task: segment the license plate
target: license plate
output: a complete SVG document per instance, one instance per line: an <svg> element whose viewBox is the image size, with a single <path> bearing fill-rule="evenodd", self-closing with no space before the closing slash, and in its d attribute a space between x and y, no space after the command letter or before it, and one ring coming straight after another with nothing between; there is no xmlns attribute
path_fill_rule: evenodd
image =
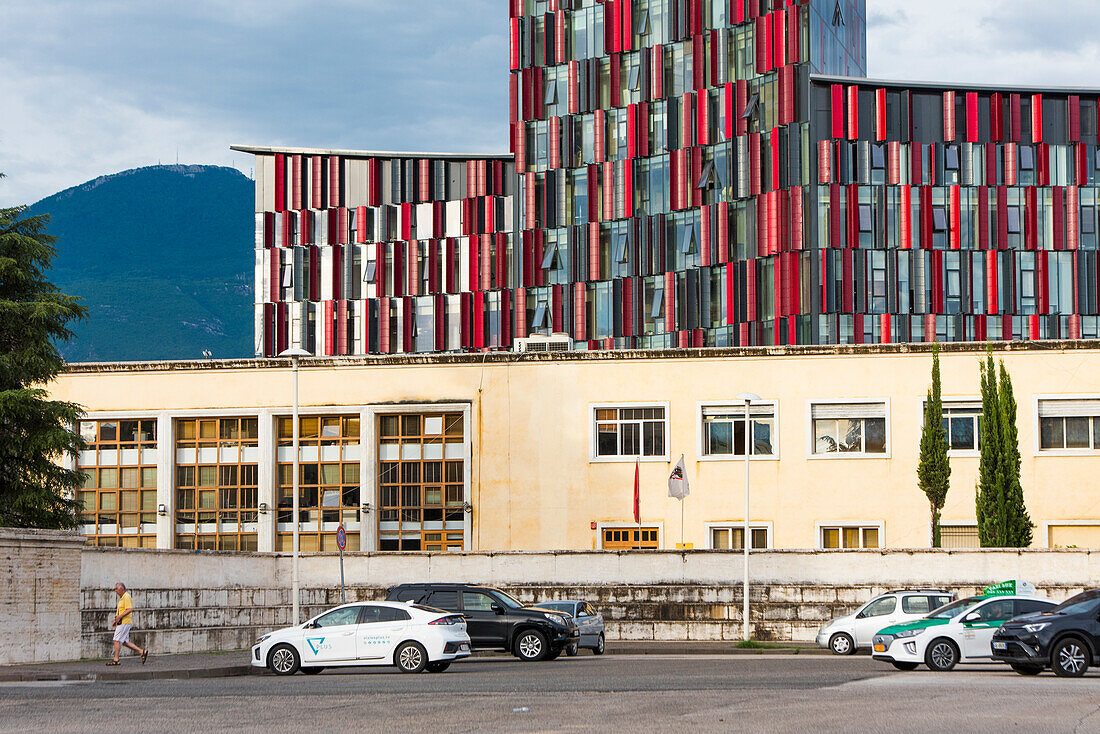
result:
<svg viewBox="0 0 1100 734"><path fill-rule="evenodd" d="M886 650L886 646L880 643L878 643L873 646L875 651L878 652L885 652Z"/></svg>
<svg viewBox="0 0 1100 734"><path fill-rule="evenodd" d="M998 650L1007 650L1007 643L994 641L992 644L992 648Z"/></svg>
<svg viewBox="0 0 1100 734"><path fill-rule="evenodd" d="M463 652L468 652L470 648L469 648L469 644L463 643L459 645L459 650Z"/></svg>

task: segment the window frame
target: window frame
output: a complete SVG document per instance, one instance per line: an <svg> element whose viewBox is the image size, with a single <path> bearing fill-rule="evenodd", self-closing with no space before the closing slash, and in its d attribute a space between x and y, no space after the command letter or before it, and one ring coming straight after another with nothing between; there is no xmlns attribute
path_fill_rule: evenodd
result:
<svg viewBox="0 0 1100 734"><path fill-rule="evenodd" d="M977 532L977 522L965 521L940 521L941 532L944 527L973 529ZM932 527L930 521L927 525L929 542L929 547L932 547ZM971 550L971 548L965 547L953 547L948 549L960 551Z"/></svg>
<svg viewBox="0 0 1100 734"><path fill-rule="evenodd" d="M1040 524L1042 531L1042 538L1036 537L1034 547L1051 548L1055 547L1050 544L1050 533L1051 527L1061 527L1065 526L1076 527L1096 527L1100 526L1100 518L1094 519L1081 519L1065 520L1051 519L1042 521Z"/></svg>
<svg viewBox="0 0 1100 734"><path fill-rule="evenodd" d="M710 408L730 408L730 413L744 413L744 403L734 400L709 400L696 402L696 461L703 462L744 462L744 456L739 454L719 455L705 453L706 439L706 426L704 410ZM754 453L750 455L750 461L778 461L780 457L779 443L778 439L779 431L779 421L778 400L761 400L750 405L772 406L772 454L763 455Z"/></svg>
<svg viewBox="0 0 1100 734"><path fill-rule="evenodd" d="M589 454L588 463L628 463L634 459L642 463L667 463L671 461L670 454L670 424L671 416L670 403L666 401L654 401L652 402L613 402L589 403L588 410ZM659 456L626 456L622 455L606 456L598 456L597 410L664 408L664 423L664 454Z"/></svg>
<svg viewBox="0 0 1100 734"><path fill-rule="evenodd" d="M829 460L844 459L873 460L892 459L891 397L873 398L839 398L813 397L806 400L806 422L807 427L806 458L810 460ZM815 452L816 443L814 426L813 409L814 405L876 405L881 403L885 408L885 451L881 453L868 453L864 450L857 452L839 452L819 453Z"/></svg>
<svg viewBox="0 0 1100 734"><path fill-rule="evenodd" d="M604 531L608 529L638 530L640 524L631 522L599 522L597 525L597 550L604 550L603 543L604 535ZM656 521L650 522L642 520L641 527L644 530L656 527L658 534L656 549L649 549L643 548L642 551L651 550L663 550L665 541L664 530L664 521ZM638 551L637 547L630 550Z"/></svg>
<svg viewBox="0 0 1100 734"><path fill-rule="evenodd" d="M712 531L716 529L743 529L745 521L723 521L708 522L704 524L705 532L705 549L710 550L715 550L713 544ZM759 522L749 519L749 531L764 530L766 534L766 546L762 549L749 548L751 550L770 550L774 549L773 521ZM733 549L732 552L743 553L743 549Z"/></svg>
<svg viewBox="0 0 1100 734"><path fill-rule="evenodd" d="M1092 400L1100 401L1100 394L1096 393L1076 394L1064 393L1066 394L1041 394L1033 396L1031 409L1032 417L1033 445L1033 454L1034 458L1059 457L1079 457L1100 456L1100 445L1095 445L1090 448L1059 448L1045 449L1041 448L1042 439L1041 434L1041 419L1039 413L1039 403L1045 401ZM1095 438L1092 434L1095 428L1090 421L1090 439Z"/></svg>
<svg viewBox="0 0 1100 734"><path fill-rule="evenodd" d="M838 521L815 521L814 525L815 535L815 550L826 550L839 552L864 551L881 551L887 549L885 533L885 521L851 520L840 520ZM848 528L859 528L861 548L825 548L823 541L823 530L837 528L842 530ZM877 528L880 545L874 548L863 548L863 529Z"/></svg>
<svg viewBox="0 0 1100 734"><path fill-rule="evenodd" d="M951 449L950 444L950 432L947 437L948 445L948 457L973 458L980 456L980 433L978 429L978 421L975 419L975 449ZM957 396L953 395L948 397L942 397L942 406L945 411L952 407L966 407L966 404L975 403L980 405L976 416L980 416L981 412L980 404L982 400L980 395L970 396ZM917 413L918 419L916 427L919 434L923 427L924 411L926 403L926 397L920 397L917 403Z"/></svg>

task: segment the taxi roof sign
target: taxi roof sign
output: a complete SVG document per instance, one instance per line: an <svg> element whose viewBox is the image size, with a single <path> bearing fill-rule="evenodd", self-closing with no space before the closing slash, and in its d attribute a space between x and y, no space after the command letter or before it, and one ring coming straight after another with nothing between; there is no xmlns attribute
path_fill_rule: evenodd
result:
<svg viewBox="0 0 1100 734"><path fill-rule="evenodd" d="M982 593L988 596L1007 596L1012 595L1031 596L1035 594L1035 589L1034 585L1028 582L1020 580L1008 580L986 587Z"/></svg>

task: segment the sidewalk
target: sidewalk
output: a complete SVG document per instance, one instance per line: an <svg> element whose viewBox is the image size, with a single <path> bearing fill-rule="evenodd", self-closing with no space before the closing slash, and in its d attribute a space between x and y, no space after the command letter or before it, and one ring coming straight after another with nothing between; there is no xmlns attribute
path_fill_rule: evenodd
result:
<svg viewBox="0 0 1100 734"><path fill-rule="evenodd" d="M122 656L120 666L105 666L106 659L0 666L0 682L78 680L119 681L123 680L188 679L232 677L268 673L250 665L247 649L223 652L150 656L144 666L137 656ZM783 655L830 654L827 650L820 649L810 643L794 642L771 644L791 646L782 648L738 649L732 641L612 641L607 644L606 655ZM515 660L504 652L480 652L472 659L485 663ZM591 651L581 650L579 655L590 656ZM564 656L558 660L569 660Z"/></svg>

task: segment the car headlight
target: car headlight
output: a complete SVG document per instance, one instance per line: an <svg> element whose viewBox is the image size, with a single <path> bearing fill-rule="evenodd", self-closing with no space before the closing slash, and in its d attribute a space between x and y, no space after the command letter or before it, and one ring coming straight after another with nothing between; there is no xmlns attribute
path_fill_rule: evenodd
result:
<svg viewBox="0 0 1100 734"><path fill-rule="evenodd" d="M924 629L912 629L908 630L904 630L893 634L893 638L907 638L914 637L924 632Z"/></svg>
<svg viewBox="0 0 1100 734"><path fill-rule="evenodd" d="M1025 630L1030 633L1036 633L1048 627L1050 623L1046 622L1041 623L1025 624L1024 627Z"/></svg>
<svg viewBox="0 0 1100 734"><path fill-rule="evenodd" d="M567 618L565 615L552 613L547 612L543 614L547 619L567 627Z"/></svg>
<svg viewBox="0 0 1100 734"><path fill-rule="evenodd" d="M264 635L257 639L255 643L253 644L259 644L263 642L271 636L270 632L269 634Z"/></svg>

